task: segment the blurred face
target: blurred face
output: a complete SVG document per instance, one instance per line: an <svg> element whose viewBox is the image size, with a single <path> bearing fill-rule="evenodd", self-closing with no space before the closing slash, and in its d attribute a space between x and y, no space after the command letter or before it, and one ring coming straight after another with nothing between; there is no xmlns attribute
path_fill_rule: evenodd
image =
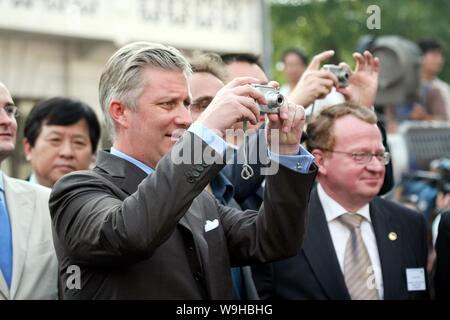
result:
<svg viewBox="0 0 450 320"><path fill-rule="evenodd" d="M190 75L188 81L192 97L192 102L190 106L191 115L194 122L207 107L220 89L224 87L223 82L213 75L209 73L203 72L197 72Z"/></svg>
<svg viewBox="0 0 450 320"><path fill-rule="evenodd" d="M11 117L6 114L5 108L9 108L15 105L10 94L6 87L0 83L0 161L2 161L10 155L14 151L16 138L17 124L15 117Z"/></svg>
<svg viewBox="0 0 450 320"><path fill-rule="evenodd" d="M42 125L41 131L33 148L25 139L24 144L24 149L27 160L31 161L32 170L40 184L51 188L59 178L68 173L79 170L85 170L89 168L92 155L92 147L89 135L89 128L86 120L83 119L69 126L54 125Z"/></svg>
<svg viewBox="0 0 450 320"><path fill-rule="evenodd" d="M284 73L289 84L296 84L300 79L306 67L302 60L296 55L296 54L292 53L286 56L284 60Z"/></svg>
<svg viewBox="0 0 450 320"><path fill-rule="evenodd" d="M147 83L138 101L138 110L134 111L127 107L119 118L120 122L114 145L117 149L154 168L162 157L167 154L176 142L172 137L172 133L182 131L188 128L192 122L192 119L188 107L190 103L190 96L186 76L180 71L173 71L154 68L147 68L143 73L142 78Z"/></svg>
<svg viewBox="0 0 450 320"><path fill-rule="evenodd" d="M319 166L319 182L330 196L348 210L352 209L357 210L372 200L378 193L383 183L385 171L385 165L375 157L372 157L371 161L365 164L358 164L349 154L335 153L325 153L325 151L320 151L317 158ZM366 152L376 154L384 152L381 135L377 126L368 123L358 119L354 116L348 115L336 120L334 127L335 141L334 151L353 153Z"/></svg>
<svg viewBox="0 0 450 320"><path fill-rule="evenodd" d="M423 69L425 73L433 77L435 77L442 69L444 62L444 57L441 50L437 49L438 50L431 50L426 53L423 58Z"/></svg>
<svg viewBox="0 0 450 320"><path fill-rule="evenodd" d="M235 78L240 77L252 77L260 80L260 84L268 84L268 79L263 70L256 64L252 64L245 62L234 62L228 65L227 64L228 82L229 82ZM263 124L265 119L263 115L258 119L260 120L258 124L254 125L248 122L248 129L257 129ZM240 122L233 126L234 129L242 129L244 123Z"/></svg>

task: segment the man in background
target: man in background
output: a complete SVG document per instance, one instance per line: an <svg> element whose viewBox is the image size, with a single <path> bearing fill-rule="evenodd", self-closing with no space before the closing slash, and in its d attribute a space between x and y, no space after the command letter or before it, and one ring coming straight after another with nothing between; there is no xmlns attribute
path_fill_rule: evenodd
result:
<svg viewBox="0 0 450 320"><path fill-rule="evenodd" d="M287 83L282 86L280 90L283 95L289 96L291 92L292 92L302 76L308 64L308 60L306 56L300 49L296 48L290 48L283 52L282 58L283 72Z"/></svg>
<svg viewBox="0 0 450 320"><path fill-rule="evenodd" d="M318 184L311 194L308 225L304 245L297 256L270 264L253 267L255 281L261 298L355 300L428 299L426 222L422 214L377 196L383 184L386 164L391 160L382 143L382 136L376 124L377 119L373 111L366 107L345 103L324 108L308 125L307 132L309 137L307 144L312 153L319 168Z"/></svg>
<svg viewBox="0 0 450 320"><path fill-rule="evenodd" d="M57 97L37 103L28 116L25 123L23 145L26 158L31 164L32 172L29 181L51 188L58 179L69 172L88 169L92 159L95 154L100 137L100 126L95 113L90 106L80 101L67 98Z"/></svg>
<svg viewBox="0 0 450 320"><path fill-rule="evenodd" d="M0 171L0 300L16 300L31 299L36 300L57 298L57 260L53 244L51 224L48 202L50 190L41 186L34 185L27 182L9 177ZM8 157L15 149L17 125L16 117L19 112L7 88L0 82L0 163Z"/></svg>

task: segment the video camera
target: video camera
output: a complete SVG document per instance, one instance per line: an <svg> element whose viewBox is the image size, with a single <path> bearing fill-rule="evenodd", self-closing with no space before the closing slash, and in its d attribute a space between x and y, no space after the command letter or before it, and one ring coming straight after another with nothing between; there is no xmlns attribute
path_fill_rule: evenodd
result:
<svg viewBox="0 0 450 320"><path fill-rule="evenodd" d="M450 193L450 159L446 158L435 160L434 165L436 172L419 170L405 176L406 180L420 180L424 181L429 185L445 195Z"/></svg>

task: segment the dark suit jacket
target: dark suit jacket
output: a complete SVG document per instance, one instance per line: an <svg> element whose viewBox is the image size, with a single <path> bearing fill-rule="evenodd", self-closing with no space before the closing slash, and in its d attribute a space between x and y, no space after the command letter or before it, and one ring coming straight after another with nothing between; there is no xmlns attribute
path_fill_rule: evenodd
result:
<svg viewBox="0 0 450 320"><path fill-rule="evenodd" d="M442 214L437 238L435 247L436 251L436 269L434 281L436 299L450 299L450 211Z"/></svg>
<svg viewBox="0 0 450 320"><path fill-rule="evenodd" d="M294 255L302 244L310 189L315 176L315 169L308 175L300 174L281 166L277 175L268 177L264 205L260 212L250 211L244 212L220 205L213 196L203 190L224 165L216 164L175 164L171 159L171 153L201 144L204 154L215 153L193 133L186 133L169 154L160 161L154 173L148 176L136 166L106 152L100 152L95 170L76 172L65 176L54 186L50 200L50 209L53 223L55 247L60 265L60 276L63 284L74 280L68 267L75 265L81 268L81 290L65 287L63 294L65 299L233 299L230 266L246 265ZM218 226L206 232L205 224ZM288 180L299 187L292 189ZM223 161L216 156L215 161Z"/></svg>
<svg viewBox="0 0 450 320"><path fill-rule="evenodd" d="M325 215L316 188L311 194L307 232L303 248L297 256L281 261L270 264L254 266L253 270L255 283L262 299L272 298L291 299L321 299L344 300L350 299L334 248ZM423 216L397 204L380 198L375 198L370 204L371 217L380 257L384 289L384 299L416 299L428 297L428 292L408 292L406 285L406 268L426 268L427 255L426 234L426 224ZM389 240L387 235L391 232L396 232L399 238L395 241Z"/></svg>

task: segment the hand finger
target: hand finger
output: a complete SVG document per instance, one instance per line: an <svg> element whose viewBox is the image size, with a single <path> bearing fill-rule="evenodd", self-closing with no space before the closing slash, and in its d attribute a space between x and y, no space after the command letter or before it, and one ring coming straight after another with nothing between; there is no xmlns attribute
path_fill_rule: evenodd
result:
<svg viewBox="0 0 450 320"><path fill-rule="evenodd" d="M296 105L296 110L294 114L295 116L293 119L292 127L294 128L298 128L301 124L303 126L305 119L305 110L302 106L298 105Z"/></svg>
<svg viewBox="0 0 450 320"><path fill-rule="evenodd" d="M321 87L322 87L329 93L332 89L335 84L336 83L332 80L328 79L320 79L318 82Z"/></svg>
<svg viewBox="0 0 450 320"><path fill-rule="evenodd" d="M238 95L237 100L239 103L253 114L255 118L255 123L251 122L254 124L256 124L257 123L259 118L260 118L260 111L258 103L253 99L250 97L243 96L239 96Z"/></svg>
<svg viewBox="0 0 450 320"><path fill-rule="evenodd" d="M362 70L364 67L364 57L359 53L353 53L353 58L354 58L356 62L355 71Z"/></svg>
<svg viewBox="0 0 450 320"><path fill-rule="evenodd" d="M320 70L319 73L316 74L316 77L320 79L328 79L332 81L334 86L338 87L338 80L335 74L330 71L326 70ZM318 81L316 80L314 79L314 81Z"/></svg>
<svg viewBox="0 0 450 320"><path fill-rule="evenodd" d="M268 86L270 86L274 88L278 89L280 88L280 84L276 81L270 81L268 84Z"/></svg>
<svg viewBox="0 0 450 320"><path fill-rule="evenodd" d="M380 71L381 63L379 58L375 56L373 66L373 71L377 73L381 72Z"/></svg>
<svg viewBox="0 0 450 320"><path fill-rule="evenodd" d="M346 101L349 101L351 97L350 94L350 89L347 87L343 88L337 88L336 91L342 94L342 96L343 94Z"/></svg>
<svg viewBox="0 0 450 320"><path fill-rule="evenodd" d="M259 110L254 101L250 101L251 99L252 98L244 97L238 97L238 101L240 104L239 112L240 116L240 121L248 120L249 121L255 126L258 122L259 114Z"/></svg>
<svg viewBox="0 0 450 320"><path fill-rule="evenodd" d="M334 54L335 53L334 50L329 50L320 53L314 56L311 62L307 68L307 70L318 70L320 67L321 63L332 57Z"/></svg>
<svg viewBox="0 0 450 320"><path fill-rule="evenodd" d="M239 96L245 96L250 97L256 100L260 103L265 104L267 103L264 94L260 92L260 91L248 84L245 85L239 86L232 89L234 94L238 95Z"/></svg>
<svg viewBox="0 0 450 320"><path fill-rule="evenodd" d="M322 99L326 97L331 91L331 88L329 88L325 86L321 86L317 89L316 94L316 99Z"/></svg>
<svg viewBox="0 0 450 320"><path fill-rule="evenodd" d="M373 64L374 64L374 60L373 56L370 52L366 50L365 52L364 50L364 56L367 63L367 66L371 68L372 68Z"/></svg>
<svg viewBox="0 0 450 320"><path fill-rule="evenodd" d="M296 107L298 106L292 103L289 103L288 106L288 118L282 122L282 131L285 133L289 133L292 129L294 122L297 116L296 113L299 112L301 113L300 108Z"/></svg>
<svg viewBox="0 0 450 320"><path fill-rule="evenodd" d="M226 85L225 87L229 88L233 88L246 85L247 84L255 84L253 83L259 84L261 81L259 79L251 77L239 77L235 78Z"/></svg>

